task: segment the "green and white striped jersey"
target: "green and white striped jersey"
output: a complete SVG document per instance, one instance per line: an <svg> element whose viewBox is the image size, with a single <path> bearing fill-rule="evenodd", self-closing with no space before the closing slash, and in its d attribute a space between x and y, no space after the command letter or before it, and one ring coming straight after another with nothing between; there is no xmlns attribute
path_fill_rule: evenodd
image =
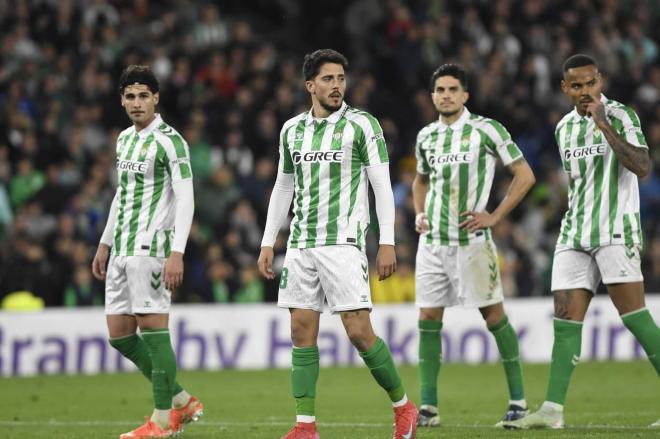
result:
<svg viewBox="0 0 660 439"><path fill-rule="evenodd" d="M623 244L630 245L642 243L638 181L636 175L620 164L602 132L596 126L591 118L580 116L575 109L559 121L555 131L555 135L564 169L569 177L569 205L562 221L558 244L576 248L587 248L613 244ZM601 95L601 100L604 104L607 117L614 129L630 144L643 148L648 148L637 114L632 109Z"/></svg>
<svg viewBox="0 0 660 439"><path fill-rule="evenodd" d="M179 133L163 121L159 114L149 126L137 132L133 126L121 132L117 141L116 153L117 157L116 163L119 183L117 190L117 209L112 250L113 254L123 256L142 255L162 257L168 257L174 232L175 210L174 193L172 187L173 182L192 178L188 145Z"/></svg>
<svg viewBox="0 0 660 439"><path fill-rule="evenodd" d="M468 210L485 211L489 197L495 170L496 160L499 155L505 166L523 157L521 152L505 128L497 121L471 113L464 107L463 114L452 125L447 126L440 120L431 123L423 128L418 134L416 143L417 173L428 175L430 180L429 189L425 201L425 209L429 224L429 230L424 233L422 241L429 245L444 245L461 246L484 241L490 239L490 230L480 230L472 234L458 227L465 218L460 217L460 213Z"/></svg>
<svg viewBox="0 0 660 439"><path fill-rule="evenodd" d="M370 219L369 213L367 167L388 162L388 154L382 130L377 120L369 113L352 108L344 102L341 108L324 119L315 120L311 111L298 115L285 123L280 134L280 153L279 166L281 172L294 175L293 219L290 226L289 248L310 248L341 244L355 245L360 248L364 248L365 235Z"/></svg>

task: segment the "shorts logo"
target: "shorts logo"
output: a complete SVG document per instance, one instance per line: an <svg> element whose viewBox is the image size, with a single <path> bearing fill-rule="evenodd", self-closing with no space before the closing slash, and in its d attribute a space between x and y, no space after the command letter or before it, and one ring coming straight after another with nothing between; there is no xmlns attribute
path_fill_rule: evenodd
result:
<svg viewBox="0 0 660 439"><path fill-rule="evenodd" d="M367 303L368 301L368 299L366 295L361 295L361 297L360 301L364 303Z"/></svg>
<svg viewBox="0 0 660 439"><path fill-rule="evenodd" d="M498 274L497 266L497 262L494 261L489 263L489 274L490 272L489 278L490 282L489 283L489 289L492 291L496 290Z"/></svg>
<svg viewBox="0 0 660 439"><path fill-rule="evenodd" d="M564 150L564 160L567 161L572 159L576 159L600 156L604 155L606 151L606 144L602 143L604 144L600 144L582 147L576 148L572 150L568 149Z"/></svg>
<svg viewBox="0 0 660 439"><path fill-rule="evenodd" d="M299 164L302 162L306 163L325 162L331 162L338 163L342 161L344 157L344 150L335 150L333 151L311 151L303 153L302 154L298 151L293 152L292 157L294 164Z"/></svg>
<svg viewBox="0 0 660 439"><path fill-rule="evenodd" d="M361 264L361 268L363 273L362 276L364 281L367 282L368 282L368 266L365 264Z"/></svg>
<svg viewBox="0 0 660 439"><path fill-rule="evenodd" d="M161 285L161 272L152 272L151 275L150 283L151 287L155 290L159 289Z"/></svg>
<svg viewBox="0 0 660 439"><path fill-rule="evenodd" d="M151 306L151 302L149 301L145 301L144 303L144 307L146 308L150 308Z"/></svg>

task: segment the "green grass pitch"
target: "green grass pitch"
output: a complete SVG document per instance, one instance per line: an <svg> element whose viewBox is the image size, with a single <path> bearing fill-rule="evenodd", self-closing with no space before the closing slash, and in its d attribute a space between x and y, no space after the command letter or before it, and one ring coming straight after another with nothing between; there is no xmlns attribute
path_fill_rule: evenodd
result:
<svg viewBox="0 0 660 439"><path fill-rule="evenodd" d="M583 363L576 368L568 398L565 418L567 429L560 431L509 431L493 429L492 425L504 414L507 399L504 374L499 364L472 366L456 364L443 365L439 384L442 427L418 432L417 438L516 438L521 437L584 438L611 437L660 438L660 430L646 427L660 418L660 381L649 364L641 361L630 363ZM4 439L45 438L114 438L138 425L151 410L150 386L140 374L81 376L46 376L30 378L0 378L0 437ZM206 404L205 415L200 421L189 426L183 434L183 438L279 438L294 422L293 402L289 391L289 372L285 370L259 371L180 372L179 379L181 384ZM323 368L321 372L317 389L317 418L321 437L325 439L356 438L390 438L392 433L392 413L386 394L375 384L366 368ZM534 409L543 401L549 365L524 365L528 401ZM401 371L409 396L418 401L417 369L413 367L402 367Z"/></svg>

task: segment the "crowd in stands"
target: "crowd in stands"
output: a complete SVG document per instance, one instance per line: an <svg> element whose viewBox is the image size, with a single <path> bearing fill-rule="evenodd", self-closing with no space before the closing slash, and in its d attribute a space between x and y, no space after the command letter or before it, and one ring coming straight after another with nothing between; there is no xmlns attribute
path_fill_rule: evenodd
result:
<svg viewBox="0 0 660 439"><path fill-rule="evenodd" d="M287 119L311 108L300 70L304 54L326 46L343 52L350 60L347 103L375 114L382 125L389 150L395 199L398 270L394 278L382 283L372 280L374 302L409 301L414 299L414 264L417 242L411 193L415 170L414 147L416 132L437 117L427 86L431 72L445 62L458 62L470 71L470 111L500 120L511 133L536 174L537 183L521 206L494 228L506 296L550 295L550 273L554 244L566 205L566 182L553 136L556 123L571 107L559 88L562 60L579 51L596 57L606 80L605 94L634 108L639 114L654 163L653 172L639 181L645 242L643 260L647 291L660 292L660 58L660 7L658 2L602 0L567 1L545 0L362 0L324 3L277 0L190 2L179 0L156 1L0 0L0 298L13 291L31 291L49 306L79 306L103 304L103 286L92 278L90 267L118 180L114 167L116 134L131 124L120 105L117 80L122 69L131 64L151 65L161 82L160 114L189 142L195 189L196 215L186 251L184 284L176 293L176 302L257 302L277 300L277 283L263 281L255 268L269 197L276 173L279 129ZM506 168L499 168L489 204L494 207L504 195L510 178ZM276 245L276 267L281 266L288 230L283 230ZM378 238L372 231L367 249L373 262Z"/></svg>

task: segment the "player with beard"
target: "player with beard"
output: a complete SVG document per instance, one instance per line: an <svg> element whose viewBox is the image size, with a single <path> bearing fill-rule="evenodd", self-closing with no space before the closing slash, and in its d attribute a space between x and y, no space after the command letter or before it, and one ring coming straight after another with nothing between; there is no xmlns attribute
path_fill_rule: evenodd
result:
<svg viewBox="0 0 660 439"><path fill-rule="evenodd" d="M421 390L421 403L417 426L439 426L437 383L441 362L441 328L445 308L459 305L478 308L495 340L501 356L509 389L508 411L498 426L505 420L518 419L527 413L517 335L506 315L502 304L503 295L496 247L489 230L505 217L515 208L535 182L532 171L506 129L497 121L470 113L465 106L468 97L466 72L456 65L446 64L436 69L431 78L431 98L441 117L419 131L416 144L417 174L413 184L413 195L416 214L415 228L420 234L416 263L416 305L420 308L419 327L419 367ZM506 195L492 213L486 211L498 156L513 176Z"/></svg>
<svg viewBox="0 0 660 439"><path fill-rule="evenodd" d="M643 280L640 256L642 241L638 179L647 175L651 167L647 144L637 115L632 109L602 95L602 77L594 59L586 55L577 54L568 58L563 65L562 91L575 107L557 125L555 136L565 171L569 178L569 207L563 219L553 259L552 282L555 309L553 350L549 381L545 401L539 410L519 420L504 425L511 428L562 428L564 403L573 370L578 363L581 351L581 336L583 323L590 301L602 280L623 322L644 349L656 372L660 375L660 330L645 305ZM653 426L660 427L659 420Z"/></svg>
<svg viewBox="0 0 660 439"><path fill-rule="evenodd" d="M287 250L279 284L278 306L289 309L291 318L292 360L291 382L296 408L296 425L283 437L287 439L313 439L319 437L315 421L315 400L316 384L319 373L319 352L317 344L320 317L325 299L332 314L339 314L347 334L379 385L387 392L393 406L395 422L393 439L410 439L415 437L417 409L407 396L388 347L374 332L370 319L372 304L370 295L368 262L365 252L365 237L369 221L368 187L370 182L375 196L380 235L376 266L380 281L388 277L397 269L394 245L394 203L389 174L388 154L382 130L377 120L368 113L348 106L345 101L347 59L335 50L322 49L305 56L302 70L306 88L312 99L312 109L295 117L284 123L280 137L278 174L271 196L258 266L264 278L272 279L276 276L272 267L274 242L293 200L294 217L291 223Z"/></svg>

